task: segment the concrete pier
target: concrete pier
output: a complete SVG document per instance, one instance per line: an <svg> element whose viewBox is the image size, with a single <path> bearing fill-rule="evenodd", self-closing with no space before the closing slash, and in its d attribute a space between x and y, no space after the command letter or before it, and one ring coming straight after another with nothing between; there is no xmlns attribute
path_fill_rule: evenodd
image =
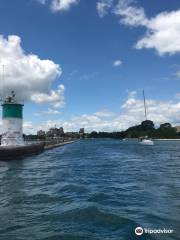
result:
<svg viewBox="0 0 180 240"><path fill-rule="evenodd" d="M21 146L0 146L0 161L4 161L16 159L21 159L27 156L36 155L41 153L44 151L59 147L69 144L73 143L77 140L70 141L58 143L48 142L48 143L46 146L46 142L39 142L28 144Z"/></svg>
<svg viewBox="0 0 180 240"><path fill-rule="evenodd" d="M34 144L18 146L0 146L0 159L1 161L5 161L9 160L22 158L26 156L38 154L44 151L44 143L34 143Z"/></svg>
<svg viewBox="0 0 180 240"><path fill-rule="evenodd" d="M55 144L45 145L44 150L47 150L55 148L69 144L71 144L75 142L76 141L78 140L75 140L71 141L63 142Z"/></svg>

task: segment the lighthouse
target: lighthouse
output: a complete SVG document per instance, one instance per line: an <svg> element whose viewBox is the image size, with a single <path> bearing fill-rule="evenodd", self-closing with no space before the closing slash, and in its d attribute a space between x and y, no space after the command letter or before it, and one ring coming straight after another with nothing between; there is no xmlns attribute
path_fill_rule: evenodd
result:
<svg viewBox="0 0 180 240"><path fill-rule="evenodd" d="M8 96L3 100L2 107L2 121L3 125L2 128L3 130L1 142L1 146L20 146L24 145L23 134L23 104L17 102L15 96L14 92L12 91L10 96Z"/></svg>

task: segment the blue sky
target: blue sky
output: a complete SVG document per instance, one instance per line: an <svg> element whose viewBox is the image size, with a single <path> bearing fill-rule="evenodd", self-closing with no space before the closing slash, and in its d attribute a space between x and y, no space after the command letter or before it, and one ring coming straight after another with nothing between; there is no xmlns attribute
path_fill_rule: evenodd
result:
<svg viewBox="0 0 180 240"><path fill-rule="evenodd" d="M146 93L149 117L157 124L167 121L179 125L180 113L179 95L180 91L180 39L180 28L177 27L180 22L180 5L179 0L159 0L153 1L143 0L139 1L127 0L78 0L49 0L45 1L31 0L1 0L0 5L0 28L2 47L10 49L11 61L8 56L9 52L0 50L0 64L5 66L4 92L10 91L12 84L19 95L23 95L25 101L24 114L26 132L35 131L40 128L47 128L55 125L62 126L68 131L84 127L89 131L94 130L121 130L143 120L142 88ZM38 59L30 69L27 65L27 71L22 73L23 65L21 61L27 60L31 54L36 55ZM11 48L9 36L17 36L21 42L14 38L17 48ZM33 69L41 63L41 72L34 73ZM51 66L41 61L51 59ZM22 49L20 58L17 52L18 47ZM61 85L61 90L57 92L58 85ZM44 69L48 70L47 74L43 75ZM16 66L15 61L20 61L18 66ZM34 81L29 77L34 74ZM163 22L167 27L165 31ZM11 77L7 76L11 71ZM31 64L28 60L26 64ZM52 9L53 2L55 7Z"/></svg>

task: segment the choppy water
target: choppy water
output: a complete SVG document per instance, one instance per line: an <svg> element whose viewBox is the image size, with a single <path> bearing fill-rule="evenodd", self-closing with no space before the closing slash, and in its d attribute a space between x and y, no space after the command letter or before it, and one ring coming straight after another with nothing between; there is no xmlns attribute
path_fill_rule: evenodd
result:
<svg viewBox="0 0 180 240"><path fill-rule="evenodd" d="M73 144L51 150L44 153L38 156L29 157L23 160L16 160L8 162L0 162L0 240L84 240L92 239L115 240L156 239L180 239L180 142L157 142L155 146L142 146L132 142L122 142L118 140L95 140L91 139L77 142ZM134 230L138 226L149 228L162 228L174 229L174 234L158 235L149 235L145 234L140 237L135 237Z"/></svg>

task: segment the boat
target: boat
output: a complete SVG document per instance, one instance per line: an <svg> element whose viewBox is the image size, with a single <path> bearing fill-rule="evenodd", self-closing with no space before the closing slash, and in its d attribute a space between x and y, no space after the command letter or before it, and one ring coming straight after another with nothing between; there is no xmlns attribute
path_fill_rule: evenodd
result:
<svg viewBox="0 0 180 240"><path fill-rule="evenodd" d="M141 144L144 145L152 145L150 146L154 145L154 141L150 139L145 139L141 141Z"/></svg>
<svg viewBox="0 0 180 240"><path fill-rule="evenodd" d="M148 145L153 146L154 145L154 141L151 139L147 137L149 136L143 136L145 137L140 137L139 139L139 143L142 145ZM146 122L147 120L147 113L146 102L144 90L143 91L143 95L144 105L145 117Z"/></svg>
<svg viewBox="0 0 180 240"><path fill-rule="evenodd" d="M142 138L144 137L139 138L139 140L140 144L145 145L150 145L150 146L154 145L154 141L151 139L147 137Z"/></svg>

